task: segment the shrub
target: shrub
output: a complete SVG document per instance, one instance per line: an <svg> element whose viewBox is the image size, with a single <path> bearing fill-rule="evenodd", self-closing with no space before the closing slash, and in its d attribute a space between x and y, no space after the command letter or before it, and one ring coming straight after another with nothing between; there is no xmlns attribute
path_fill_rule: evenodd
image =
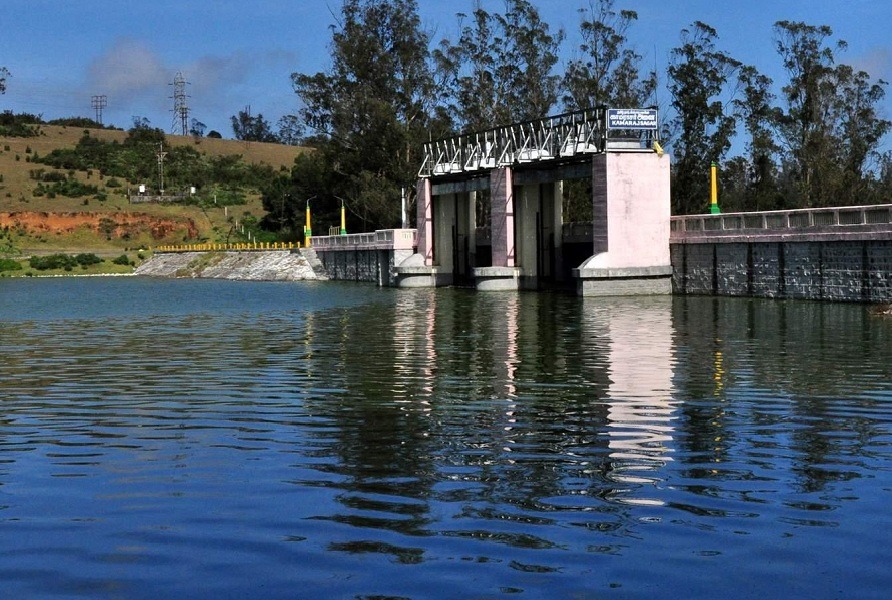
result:
<svg viewBox="0 0 892 600"><path fill-rule="evenodd" d="M0 271L13 271L20 270L24 267L17 261L10 259L4 258L0 258Z"/></svg>
<svg viewBox="0 0 892 600"><path fill-rule="evenodd" d="M96 255L91 253L82 253L75 256L74 258L77 263L83 267L86 267L90 265L102 263L102 259Z"/></svg>
<svg viewBox="0 0 892 600"><path fill-rule="evenodd" d="M55 254L41 257L30 257L29 262L30 266L38 271L54 269L60 269L71 270L77 263L73 257L63 254Z"/></svg>
<svg viewBox="0 0 892 600"><path fill-rule="evenodd" d="M129 259L126 254L122 254L122 255L112 260L113 265L114 264L121 265L130 265L130 263Z"/></svg>

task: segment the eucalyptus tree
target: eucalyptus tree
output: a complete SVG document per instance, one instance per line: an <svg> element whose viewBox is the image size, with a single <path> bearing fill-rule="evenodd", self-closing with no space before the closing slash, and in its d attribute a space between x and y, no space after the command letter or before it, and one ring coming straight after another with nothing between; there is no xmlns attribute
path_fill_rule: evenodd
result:
<svg viewBox="0 0 892 600"><path fill-rule="evenodd" d="M779 115L778 130L786 155L787 171L794 185L785 191L794 197L789 201L795 206L811 206L820 204L818 191L835 177L828 172L836 169L836 150L832 134L832 105L837 91L833 88L835 52L843 51L847 46L844 41L838 41L834 48L827 45L832 33L830 26L814 26L799 22L780 21L775 24L775 44L789 78L782 90L785 106Z"/></svg>
<svg viewBox="0 0 892 600"><path fill-rule="evenodd" d="M718 36L716 30L703 22L697 21L681 31L681 45L671 50L668 85L676 115L671 124L673 136L671 146L676 162L673 173L672 206L674 214L688 214L706 209L709 201L709 168L711 162L720 161L731 147L731 141L736 129L735 118L728 106L733 90L734 76L741 64L725 53L716 49L715 42Z"/></svg>
<svg viewBox="0 0 892 600"><path fill-rule="evenodd" d="M564 104L571 110L607 105L618 107L641 107L652 102L657 83L657 74L653 70L641 76L641 57L629 44L627 33L638 18L637 12L630 10L614 10L614 0L591 0L588 7L579 9L581 41L578 48L578 55L569 61L563 78Z"/></svg>
<svg viewBox="0 0 892 600"><path fill-rule="evenodd" d="M6 81L10 74L7 68L3 67L0 67L0 94L4 94L6 90Z"/></svg>
<svg viewBox="0 0 892 600"><path fill-rule="evenodd" d="M459 13L460 31L455 43L444 39L434 53L442 83L441 98L455 124L462 130L486 129L501 125L540 118L548 115L557 103L559 95L560 76L554 73L564 35L562 30L553 32L548 24L542 20L536 6L527 0L506 0L504 13L489 13L478 0L467 24L467 15Z"/></svg>
<svg viewBox="0 0 892 600"><path fill-rule="evenodd" d="M263 142L278 142L278 138L273 131L268 121L259 112L256 116L252 116L249 110L245 109L230 117L235 139L244 141Z"/></svg>
<svg viewBox="0 0 892 600"><path fill-rule="evenodd" d="M784 105L778 115L778 128L792 185L788 191L795 206L823 206L858 202L881 139L889 130L890 122L879 117L876 105L885 97L885 82L872 80L868 73L837 63L837 54L846 50L848 44L841 40L831 43L832 29L827 26L814 26L800 22L780 21L775 24L776 47L789 78L782 90Z"/></svg>
<svg viewBox="0 0 892 600"><path fill-rule="evenodd" d="M313 74L292 73L293 88L303 104L298 115L310 131L309 140L319 148L321 159L298 162L292 176L295 186L301 187L301 168L313 169L312 179L328 181L331 189L311 191L320 196L318 203L335 203L337 197L348 199L348 213L362 221L362 227L387 227L395 225L399 218L400 189L413 183L419 164L420 142L426 137L436 98L429 51L429 34L422 29L415 0L344 0L338 22L332 27L331 66L327 71ZM329 170L327 175L317 174L318 169Z"/></svg>
<svg viewBox="0 0 892 600"><path fill-rule="evenodd" d="M872 81L869 74L846 65L840 65L836 70L837 88L840 94L837 104L839 118L838 135L841 158L841 166L843 170L839 197L846 204L862 203L871 179L881 163L880 144L892 125L889 120L880 118L877 106L885 96L885 81Z"/></svg>
<svg viewBox="0 0 892 600"><path fill-rule="evenodd" d="M277 124L278 128L277 136L280 143L287 145L300 146L304 142L305 129L303 124L298 116L294 115L285 115L279 119Z"/></svg>
<svg viewBox="0 0 892 600"><path fill-rule="evenodd" d="M726 204L736 210L767 210L783 208L783 200L777 189L779 147L774 135L774 127L777 121L778 112L774 106L775 96L772 90L772 80L751 65L741 66L739 73L740 96L731 101L736 115L745 132L745 153L735 164L723 167L723 173L729 173L729 166L737 170L738 181L733 197Z"/></svg>

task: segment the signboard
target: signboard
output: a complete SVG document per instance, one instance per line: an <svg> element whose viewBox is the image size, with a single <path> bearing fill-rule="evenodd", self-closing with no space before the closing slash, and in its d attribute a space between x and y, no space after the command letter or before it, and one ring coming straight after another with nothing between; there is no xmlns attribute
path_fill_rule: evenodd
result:
<svg viewBox="0 0 892 600"><path fill-rule="evenodd" d="M607 109L607 129L640 130L657 130L658 126L657 109Z"/></svg>

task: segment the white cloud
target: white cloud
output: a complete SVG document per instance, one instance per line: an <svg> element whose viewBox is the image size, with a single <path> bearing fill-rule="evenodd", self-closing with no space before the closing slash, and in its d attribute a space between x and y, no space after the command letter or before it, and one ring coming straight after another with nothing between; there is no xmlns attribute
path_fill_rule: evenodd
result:
<svg viewBox="0 0 892 600"><path fill-rule="evenodd" d="M90 88L114 97L122 103L143 97L149 93L164 97L166 90L166 85L171 76L155 52L146 45L138 41L120 38L100 56L91 62L88 68L88 80Z"/></svg>
<svg viewBox="0 0 892 600"><path fill-rule="evenodd" d="M168 64L160 54L143 41L130 38L118 38L108 49L89 64L87 71L88 90L93 94L108 95L110 110L112 105L123 114L148 116L153 125L164 127L171 115L173 90L171 84L179 71L189 84L186 89L192 114L202 120L223 120L249 103L259 108L270 102L269 92L262 91L273 85L287 97L291 95L289 78L290 67L297 61L292 53L274 50L258 54L241 51L226 55L189 56L180 64Z"/></svg>

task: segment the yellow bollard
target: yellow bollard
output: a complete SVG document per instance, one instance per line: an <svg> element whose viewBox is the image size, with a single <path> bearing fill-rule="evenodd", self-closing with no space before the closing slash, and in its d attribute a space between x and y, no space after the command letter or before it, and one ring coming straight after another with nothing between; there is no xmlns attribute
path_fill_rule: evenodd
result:
<svg viewBox="0 0 892 600"><path fill-rule="evenodd" d="M721 212L718 203L717 178L717 164L712 161L710 170L711 172L711 193L710 214L720 214Z"/></svg>
<svg viewBox="0 0 892 600"><path fill-rule="evenodd" d="M306 222L304 234L304 242L307 247L311 246L310 245L310 239L312 235L311 222L311 214L310 209L309 200L307 200L306 207Z"/></svg>

